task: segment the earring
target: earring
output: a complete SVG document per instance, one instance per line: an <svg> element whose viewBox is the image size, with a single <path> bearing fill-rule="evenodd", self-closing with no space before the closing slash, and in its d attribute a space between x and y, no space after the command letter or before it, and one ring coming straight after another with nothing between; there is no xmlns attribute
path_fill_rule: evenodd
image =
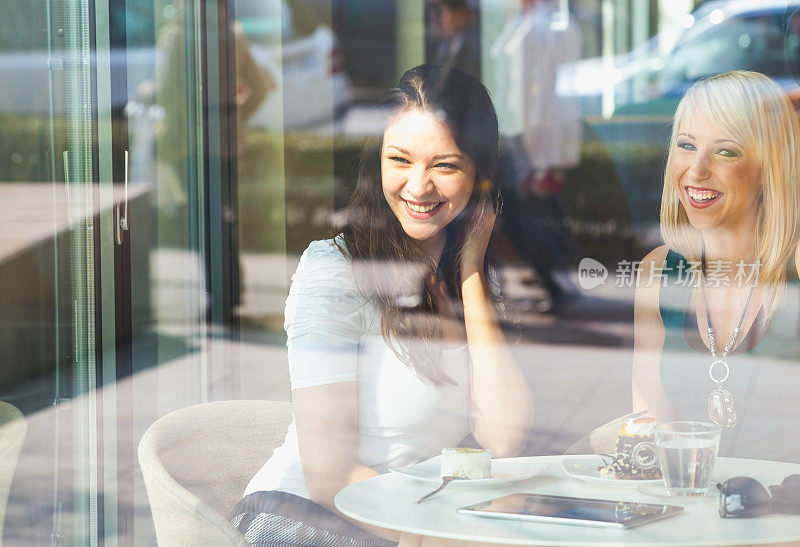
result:
<svg viewBox="0 0 800 547"><path fill-rule="evenodd" d="M499 188L496 190L496 194L494 202L494 213L497 217L502 213L503 205L503 199L502 194Z"/></svg>

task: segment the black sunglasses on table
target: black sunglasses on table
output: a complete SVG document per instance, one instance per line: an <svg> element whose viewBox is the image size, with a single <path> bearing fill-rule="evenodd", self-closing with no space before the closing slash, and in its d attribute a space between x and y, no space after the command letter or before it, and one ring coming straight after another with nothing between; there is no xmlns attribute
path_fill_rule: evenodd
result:
<svg viewBox="0 0 800 547"><path fill-rule="evenodd" d="M800 514L800 475L794 474L786 477L780 485L769 486L769 490L758 481L749 477L737 477L729 479L716 485L720 491L719 514L721 518L747 518L779 513L788 514Z"/></svg>

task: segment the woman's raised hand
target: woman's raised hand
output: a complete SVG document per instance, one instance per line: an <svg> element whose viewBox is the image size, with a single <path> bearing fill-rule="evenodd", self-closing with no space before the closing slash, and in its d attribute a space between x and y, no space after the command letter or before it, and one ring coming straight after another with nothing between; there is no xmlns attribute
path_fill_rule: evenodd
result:
<svg viewBox="0 0 800 547"><path fill-rule="evenodd" d="M495 223L496 215L487 208L479 207L472 212L471 227L467 234L461 256L462 278L476 272L483 272L484 259Z"/></svg>

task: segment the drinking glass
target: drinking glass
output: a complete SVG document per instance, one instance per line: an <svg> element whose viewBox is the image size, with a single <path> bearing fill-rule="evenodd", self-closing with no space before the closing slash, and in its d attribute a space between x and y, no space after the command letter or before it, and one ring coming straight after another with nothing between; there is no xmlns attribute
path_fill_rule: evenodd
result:
<svg viewBox="0 0 800 547"><path fill-rule="evenodd" d="M721 433L721 428L713 423L682 421L661 423L655 430L655 444L662 473L667 491L670 496L705 496L718 451Z"/></svg>

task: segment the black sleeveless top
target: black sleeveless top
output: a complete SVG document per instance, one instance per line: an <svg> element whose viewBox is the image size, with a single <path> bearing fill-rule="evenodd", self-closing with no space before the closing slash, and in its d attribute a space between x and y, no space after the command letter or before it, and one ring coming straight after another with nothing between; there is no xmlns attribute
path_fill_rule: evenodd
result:
<svg viewBox="0 0 800 547"><path fill-rule="evenodd" d="M723 386L733 393L738 419L737 427L723 429L719 455L723 456L800 462L800 296L795 274L783 293L778 309L769 324L765 323L762 310L740 344L727 356L731 374ZM680 275L688 270L688 261L680 254L670 249L665 259L663 272L667 279L660 291L659 309L666 330L660 365L660 375L662 386L670 402L686 420L710 421L707 410L708 395L717 386L709 377L708 369L712 361L710 352L700 337L695 312L689 305L692 289L682 282ZM717 342L723 348L728 340Z"/></svg>

